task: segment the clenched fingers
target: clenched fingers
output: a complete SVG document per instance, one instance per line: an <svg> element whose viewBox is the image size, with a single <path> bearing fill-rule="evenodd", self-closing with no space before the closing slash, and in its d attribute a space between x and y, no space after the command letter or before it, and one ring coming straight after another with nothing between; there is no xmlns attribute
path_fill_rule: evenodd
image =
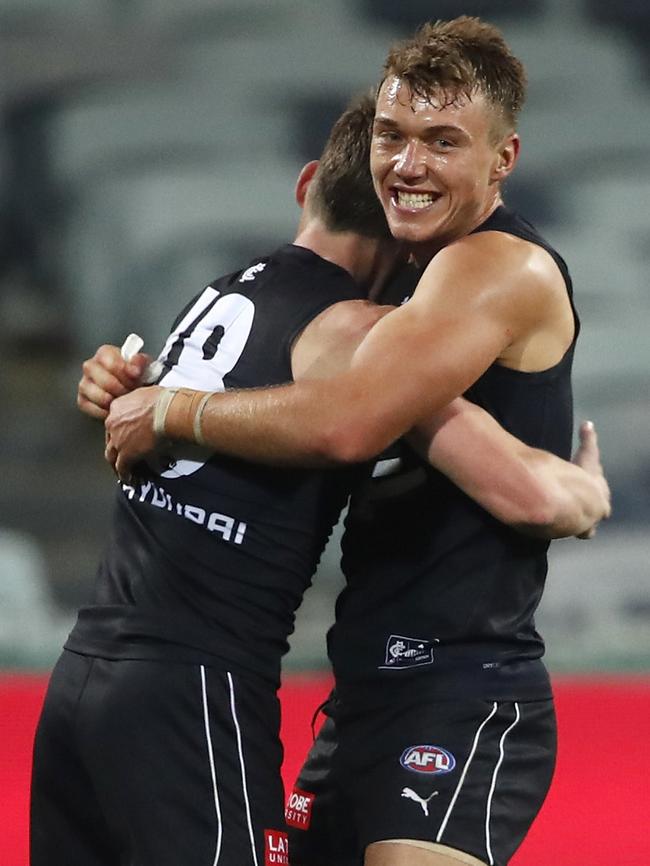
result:
<svg viewBox="0 0 650 866"><path fill-rule="evenodd" d="M93 357L86 360L82 366L83 374L78 386L77 403L80 410L91 417L102 420L106 418L111 404L114 399L130 392L139 385L141 377L149 362L149 357L142 353L135 356L128 362L123 359L118 346L102 345Z"/></svg>

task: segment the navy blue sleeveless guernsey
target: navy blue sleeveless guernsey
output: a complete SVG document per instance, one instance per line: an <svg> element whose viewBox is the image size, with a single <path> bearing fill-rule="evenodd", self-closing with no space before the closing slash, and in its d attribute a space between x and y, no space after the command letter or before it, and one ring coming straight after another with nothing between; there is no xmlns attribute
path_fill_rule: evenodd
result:
<svg viewBox="0 0 650 866"><path fill-rule="evenodd" d="M215 665L231 671L258 674L276 683L297 607L309 583L325 543L345 501L357 469L319 471L255 466L192 446L178 446L137 469L135 481L119 488L107 550L98 571L93 604L82 609L65 647L73 651L110 658L156 658ZM289 244L244 270L219 279L197 296L179 316L161 354L165 365L159 384L209 390L277 385L291 380L291 347L306 324L332 303L363 297L361 291L347 272L306 249Z"/></svg>
<svg viewBox="0 0 650 866"><path fill-rule="evenodd" d="M496 520L401 443L376 466L373 476L352 497L343 542L343 567L348 584L338 600L336 622L327 639L340 693L362 699L414 687L442 697L473 696L489 699L538 699L550 695L548 676L541 660L545 646L534 625L534 614L543 591L547 568L547 543L517 533ZM542 372L526 373L493 364L469 390L465 396L491 413L509 431L528 444L569 458L572 438L572 398L570 372L579 323L575 314L575 338L560 363ZM523 218L501 207L475 231L502 231L547 249L561 271L571 299L571 281L564 261Z"/></svg>

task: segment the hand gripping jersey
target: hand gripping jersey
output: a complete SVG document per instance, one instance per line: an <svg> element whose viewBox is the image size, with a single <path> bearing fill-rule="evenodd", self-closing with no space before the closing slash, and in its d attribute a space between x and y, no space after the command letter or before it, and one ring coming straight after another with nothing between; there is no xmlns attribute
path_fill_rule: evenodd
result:
<svg viewBox="0 0 650 866"><path fill-rule="evenodd" d="M135 480L118 491L108 547L98 572L93 604L83 609L65 647L76 652L108 658L163 659L217 665L236 672L256 673L276 682L296 610L348 493L356 470L315 471L257 466L217 455L199 447L177 445L138 467ZM276 385L292 380L290 357L293 341L316 315L335 302L363 296L347 272L306 249L289 244L244 270L217 280L197 296L179 316L160 356L165 365L158 384L208 390Z"/></svg>
<svg viewBox="0 0 650 866"><path fill-rule="evenodd" d="M547 672L540 660L545 646L534 625L534 613L542 594L547 568L547 542L524 536L500 523L403 445L377 464L373 477L353 494L343 542L343 567L348 584L337 602L337 620L327 639L340 694L364 695L364 683L378 695L377 685L426 691L442 696L472 696L489 699L540 699L550 695ZM570 374L578 321L576 316L574 341L558 364L542 372L524 373L493 364L465 395L490 412L505 428L525 442L568 458L572 435L572 399ZM501 207L476 231L503 231L544 247L558 264L571 298L571 283L565 263L525 220Z"/></svg>

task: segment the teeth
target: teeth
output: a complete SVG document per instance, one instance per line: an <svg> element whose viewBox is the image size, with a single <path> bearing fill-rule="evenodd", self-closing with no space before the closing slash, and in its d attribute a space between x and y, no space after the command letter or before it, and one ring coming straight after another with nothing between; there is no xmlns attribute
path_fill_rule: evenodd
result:
<svg viewBox="0 0 650 866"><path fill-rule="evenodd" d="M433 203L433 195L429 193L409 193L398 190L397 195L398 204L405 207L412 208L425 208Z"/></svg>

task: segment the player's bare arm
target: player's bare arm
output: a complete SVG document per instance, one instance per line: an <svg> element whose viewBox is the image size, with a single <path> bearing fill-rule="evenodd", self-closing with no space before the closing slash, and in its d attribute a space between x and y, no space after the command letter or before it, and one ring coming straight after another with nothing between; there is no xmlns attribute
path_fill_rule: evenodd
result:
<svg viewBox="0 0 650 866"><path fill-rule="evenodd" d="M85 361L82 366L82 377L78 384L77 405L81 411L91 417L101 420L106 418L112 401L117 397L123 396L139 386L144 372L151 360L148 355L139 352L127 361L123 358L119 347L111 345L101 345L93 356Z"/></svg>
<svg viewBox="0 0 650 866"><path fill-rule="evenodd" d="M546 539L574 536L591 538L599 522L609 517L611 510L610 490L603 472L595 427L589 421L580 427L580 445L571 463L548 452L527 446L502 428L491 415L468 401L456 399L427 424L422 424L408 435L411 444L439 470L498 520L522 532Z"/></svg>
<svg viewBox="0 0 650 866"><path fill-rule="evenodd" d="M361 300L339 302L326 309L307 325L294 342L291 359L292 371L295 380L323 378L337 374L348 368L355 350L376 322L394 308ZM127 364L122 358L117 346L102 346L83 366L84 375L79 385L78 405L88 416L105 418L113 399L135 390L149 360L146 356L134 356L135 361L145 357L146 363L138 363L138 379L133 380ZM149 387L140 389L129 403L130 412L126 414L127 404L122 404L123 411L121 433L125 457L123 465L130 464L152 452L159 441L153 426L154 411L165 388ZM184 388L180 399L190 398L186 408L190 414L203 398L204 393ZM111 451L107 446L107 458Z"/></svg>
<svg viewBox="0 0 650 866"><path fill-rule="evenodd" d="M546 539L574 536L585 538L594 535L599 522L609 517L611 509L610 491L602 468L595 427L587 421L580 429L581 443L572 463L539 449L529 447L503 429L489 413L462 398L458 398L408 435L409 440L426 459L498 520L522 532ZM327 377L345 369L362 339L380 319L394 308L356 301L337 304L325 311L305 329L294 349L292 363L295 378Z"/></svg>
<svg viewBox="0 0 650 866"><path fill-rule="evenodd" d="M526 446L508 433L482 409L462 399L457 399L410 435L431 463L498 519L518 529L548 538L591 533L597 523L609 515L609 490L600 465L595 432L588 433L596 457L585 470L544 452ZM292 366L296 380L335 375L347 367L357 347L372 327L394 308L356 301L336 304L319 315L299 336L292 353ZM122 433L128 429L135 460L153 449L158 442L152 428L153 412L161 389L146 389L132 399L132 413L124 416ZM187 391L185 409L190 417L204 393ZM206 443L213 445L208 434Z"/></svg>
<svg viewBox="0 0 650 866"><path fill-rule="evenodd" d="M251 460L276 464L311 465L361 461L372 457L417 424L430 417L463 392L496 360L519 369L545 369L559 360L573 338L573 318L559 272L547 254L528 243L498 232L466 237L443 250L429 265L411 301L379 320L355 352L350 369L327 380L302 381L286 387L214 394L204 406L201 421L202 436L217 450ZM172 439L194 441L194 414L198 404L180 391L167 410L165 432ZM135 410L126 397L115 402L106 424L115 453L125 452L118 469L125 470L131 457L125 437L124 414L133 419ZM157 395L153 392L143 399L142 411L150 412Z"/></svg>
<svg viewBox="0 0 650 866"><path fill-rule="evenodd" d="M388 313L394 310L394 306L380 305L362 300L340 302L329 307L307 325L295 342L292 350L291 363L294 381L329 378L347 370L356 350L372 328Z"/></svg>

